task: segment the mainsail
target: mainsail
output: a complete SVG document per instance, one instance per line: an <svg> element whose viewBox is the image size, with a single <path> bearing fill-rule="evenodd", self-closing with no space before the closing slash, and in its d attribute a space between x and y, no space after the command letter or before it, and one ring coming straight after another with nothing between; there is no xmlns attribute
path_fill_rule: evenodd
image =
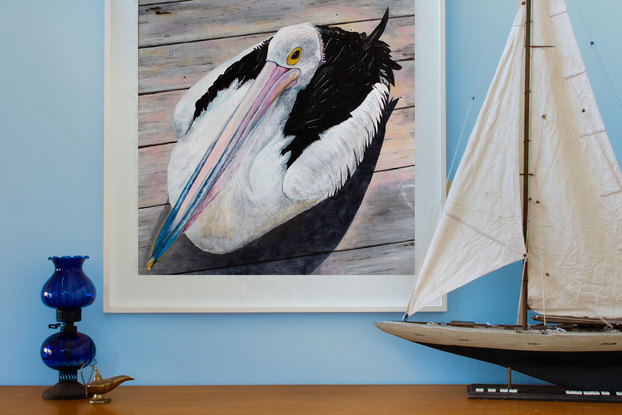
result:
<svg viewBox="0 0 622 415"><path fill-rule="evenodd" d="M533 36L531 82L529 194L528 249L529 307L537 312L557 315L602 318L622 317L622 175L604 128L563 1L559 0L534 1L532 21ZM420 271L407 311L411 315L439 297L496 269L524 258L527 251L522 230L520 149L522 145L522 119L525 23L525 7L519 3L518 11L502 57L466 148L429 249Z"/></svg>
<svg viewBox="0 0 622 415"><path fill-rule="evenodd" d="M609 319L622 318L622 176L601 117L572 28L566 7L561 1L535 1L533 13L533 42L532 57L533 67L531 93L531 113L530 198L528 225L528 302L530 309L542 314Z"/></svg>

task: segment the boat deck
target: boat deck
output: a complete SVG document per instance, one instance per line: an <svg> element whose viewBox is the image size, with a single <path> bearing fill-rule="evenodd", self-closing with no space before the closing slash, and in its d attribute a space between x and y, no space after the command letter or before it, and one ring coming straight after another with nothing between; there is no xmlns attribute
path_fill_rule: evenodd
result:
<svg viewBox="0 0 622 415"><path fill-rule="evenodd" d="M502 326L488 327L484 325L465 326L461 325L448 325L429 323L388 321L376 323L381 330L413 342L449 346L463 346L477 348L491 348L516 351L557 352L622 352L622 332L616 331L590 330L523 330L513 326Z"/></svg>

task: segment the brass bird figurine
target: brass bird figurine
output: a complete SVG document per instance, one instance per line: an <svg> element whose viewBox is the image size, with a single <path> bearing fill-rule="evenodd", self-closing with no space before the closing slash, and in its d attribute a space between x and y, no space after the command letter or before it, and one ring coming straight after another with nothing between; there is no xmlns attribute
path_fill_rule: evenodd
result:
<svg viewBox="0 0 622 415"><path fill-rule="evenodd" d="M131 376L121 375L103 379L97 367L93 365L93 368L95 373L93 381L86 384L85 386L87 395L93 394L93 396L90 400L90 403L94 404L107 403L111 401L111 398L105 398L103 394L113 390L122 383L129 380L134 380Z"/></svg>

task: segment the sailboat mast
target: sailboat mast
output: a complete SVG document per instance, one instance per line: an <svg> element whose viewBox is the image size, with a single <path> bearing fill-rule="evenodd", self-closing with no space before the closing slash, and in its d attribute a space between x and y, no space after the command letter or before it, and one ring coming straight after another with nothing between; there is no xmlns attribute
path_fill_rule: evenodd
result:
<svg viewBox="0 0 622 415"><path fill-rule="evenodd" d="M523 191L522 216L523 234L525 242L525 247L528 253L527 238L527 230L529 195L529 148L530 138L529 134L530 126L530 83L531 53L531 30L532 0L526 0L522 3L526 6L525 31L525 47L524 78L524 140L523 173ZM522 283L521 308L521 318L523 328L527 329L527 314L528 310L527 301L528 277L527 266L527 259L525 259Z"/></svg>

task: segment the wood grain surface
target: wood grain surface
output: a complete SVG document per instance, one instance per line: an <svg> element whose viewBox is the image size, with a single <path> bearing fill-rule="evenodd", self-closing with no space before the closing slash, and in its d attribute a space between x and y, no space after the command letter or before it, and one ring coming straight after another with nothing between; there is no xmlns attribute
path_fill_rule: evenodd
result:
<svg viewBox="0 0 622 415"><path fill-rule="evenodd" d="M232 254L216 255L200 251L183 234L165 258L153 268L159 274L205 273L216 274L413 274L414 264L414 6L412 0L391 1L389 22L381 39L390 45L393 57L403 68L395 73L396 83L390 94L397 102L386 126L386 133L376 141L377 154L369 153L374 162L364 162L340 193ZM364 1L303 0L294 2L205 0L163 1L141 0L139 8L139 43L138 176L139 235L138 260L139 274L147 274L146 263L156 231L169 209L166 185L166 171L170 154L177 140L171 128L172 112L178 100L188 88L221 63L271 36L281 27L302 22L337 25L343 29L369 33L378 23L386 8L386 2Z"/></svg>
<svg viewBox="0 0 622 415"><path fill-rule="evenodd" d="M549 415L590 414L609 415L622 413L622 407L617 403L601 403L485 400L467 399L465 385L290 385L284 386L260 385L254 386L121 386L105 396L112 398L110 403L102 405L90 405L87 399L75 401L53 401L40 398L44 387L38 386L10 386L0 387L0 410L3 415L31 414L44 415L72 414L77 415L93 414L104 415L130 414L137 415L252 415L413 415L502 415L545 414Z"/></svg>

